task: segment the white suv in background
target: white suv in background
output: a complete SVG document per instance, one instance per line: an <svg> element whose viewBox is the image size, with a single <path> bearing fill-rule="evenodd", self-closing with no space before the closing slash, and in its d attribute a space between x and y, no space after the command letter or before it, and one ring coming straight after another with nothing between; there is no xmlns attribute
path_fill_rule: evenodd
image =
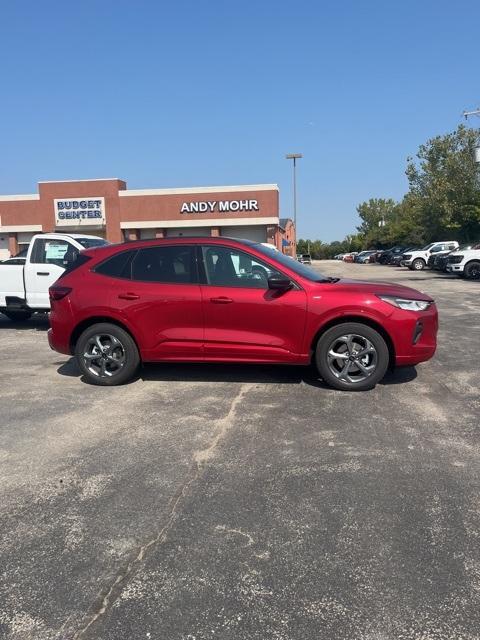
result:
<svg viewBox="0 0 480 640"><path fill-rule="evenodd" d="M405 253L401 262L402 266L406 266L412 270L422 270L426 267L429 258L432 254L445 253L456 250L459 246L458 242L454 241L443 241L429 244L421 250Z"/></svg>
<svg viewBox="0 0 480 640"><path fill-rule="evenodd" d="M446 269L448 273L454 273L469 279L480 279L480 244L477 244L471 249L453 254L448 257Z"/></svg>

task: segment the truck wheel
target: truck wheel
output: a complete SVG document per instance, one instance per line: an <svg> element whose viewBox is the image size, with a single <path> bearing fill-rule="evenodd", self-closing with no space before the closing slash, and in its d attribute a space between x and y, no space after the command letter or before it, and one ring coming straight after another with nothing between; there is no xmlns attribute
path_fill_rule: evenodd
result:
<svg viewBox="0 0 480 640"><path fill-rule="evenodd" d="M81 335L77 342L75 349L75 354L79 367L87 381L92 384L103 386L111 386L123 384L132 378L138 370L140 363L140 356L135 342L129 333L116 325L108 323L100 323L88 327Z"/></svg>
<svg viewBox="0 0 480 640"><path fill-rule="evenodd" d="M317 344L315 355L315 362L321 377L328 384L337 389L351 391L361 391L371 389L385 376L389 363L389 351L386 343L382 336L374 329L361 323L344 323L335 326L326 331L320 338Z"/></svg>
<svg viewBox="0 0 480 640"><path fill-rule="evenodd" d="M414 260L412 264L412 269L415 270L419 271L424 269L426 265L425 261L422 258L418 258Z"/></svg>
<svg viewBox="0 0 480 640"><path fill-rule="evenodd" d="M476 279L474 280L480 279L480 262L478 261L473 261L471 262L470 262L466 265L464 270L464 274L467 279Z"/></svg>
<svg viewBox="0 0 480 640"><path fill-rule="evenodd" d="M28 320L32 316L32 312L24 310L14 310L10 311L6 311L2 312L12 321L15 322L20 322Z"/></svg>

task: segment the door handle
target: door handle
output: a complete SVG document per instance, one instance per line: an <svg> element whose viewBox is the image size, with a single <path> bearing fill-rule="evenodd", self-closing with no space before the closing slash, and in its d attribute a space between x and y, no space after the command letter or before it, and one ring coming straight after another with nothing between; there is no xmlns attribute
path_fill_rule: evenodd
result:
<svg viewBox="0 0 480 640"><path fill-rule="evenodd" d="M225 296L222 296L214 298L210 298L210 302L216 304L228 304L233 302L233 299Z"/></svg>
<svg viewBox="0 0 480 640"><path fill-rule="evenodd" d="M49 276L50 274L50 272L37 272L37 275L40 276Z"/></svg>
<svg viewBox="0 0 480 640"><path fill-rule="evenodd" d="M118 295L119 300L120 299L129 300L136 300L140 298L140 296L134 293L128 293L130 292L126 293L123 293Z"/></svg>

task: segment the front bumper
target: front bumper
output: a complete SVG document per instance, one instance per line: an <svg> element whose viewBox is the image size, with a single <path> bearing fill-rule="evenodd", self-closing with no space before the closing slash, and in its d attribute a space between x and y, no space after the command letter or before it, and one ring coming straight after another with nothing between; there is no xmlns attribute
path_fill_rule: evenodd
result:
<svg viewBox="0 0 480 640"><path fill-rule="evenodd" d="M389 318L389 333L393 339L395 351L395 362L396 366L414 365L431 359L435 353L437 345L438 321L437 307L433 303L428 309L422 312L410 312L398 309Z"/></svg>
<svg viewBox="0 0 480 640"><path fill-rule="evenodd" d="M447 272L452 273L463 273L464 269L464 265L458 264L447 264L446 269Z"/></svg>

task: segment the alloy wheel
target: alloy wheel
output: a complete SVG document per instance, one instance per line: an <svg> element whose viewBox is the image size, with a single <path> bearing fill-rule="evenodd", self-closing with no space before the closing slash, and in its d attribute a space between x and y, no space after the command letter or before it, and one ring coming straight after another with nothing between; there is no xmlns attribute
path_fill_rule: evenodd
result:
<svg viewBox="0 0 480 640"><path fill-rule="evenodd" d="M126 362L125 348L118 338L110 334L97 334L90 337L87 342L83 351L82 357L86 368L95 376L103 378L113 377L122 370Z"/></svg>
<svg viewBox="0 0 480 640"><path fill-rule="evenodd" d="M372 342L363 336L356 334L345 334L334 339L330 345L327 354L327 360L328 366L332 374L340 380L350 383L362 382L371 376L376 370L378 362L378 354L376 349Z"/></svg>

